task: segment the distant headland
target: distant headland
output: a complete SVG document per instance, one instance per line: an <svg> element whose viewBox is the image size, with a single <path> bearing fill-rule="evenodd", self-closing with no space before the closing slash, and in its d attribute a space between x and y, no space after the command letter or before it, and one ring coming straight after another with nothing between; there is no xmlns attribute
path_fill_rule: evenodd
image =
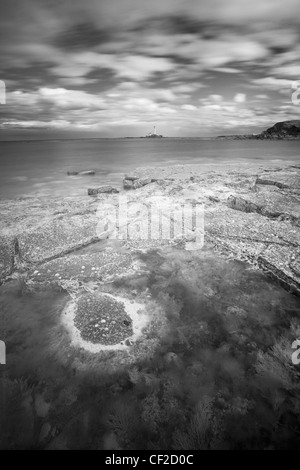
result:
<svg viewBox="0 0 300 470"><path fill-rule="evenodd" d="M230 135L217 136L217 139L234 140L241 140L248 139L263 140L267 139L272 140L280 140L284 139L289 140L293 140L300 139L300 120L291 120L289 121L285 121L279 122L259 134Z"/></svg>

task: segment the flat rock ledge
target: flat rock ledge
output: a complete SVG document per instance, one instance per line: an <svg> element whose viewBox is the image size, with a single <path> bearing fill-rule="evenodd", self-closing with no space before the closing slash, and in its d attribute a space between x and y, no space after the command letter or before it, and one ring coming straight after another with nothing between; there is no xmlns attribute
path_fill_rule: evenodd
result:
<svg viewBox="0 0 300 470"><path fill-rule="evenodd" d="M146 198L158 194L170 196L176 201L203 204L205 221L204 234L205 242L213 246L218 252L250 263L253 267L264 271L286 289L296 295L300 295L300 165L295 162L278 162L261 164L239 162L238 166L234 163L229 163L222 166L201 164L187 165L177 165L173 167L143 168L137 170L136 175L143 179L154 181L158 179L169 183L161 185L148 185L139 190L139 199L143 193Z"/></svg>
<svg viewBox="0 0 300 470"><path fill-rule="evenodd" d="M128 195L130 202L145 203L145 207L152 204L154 199L157 206L167 198L177 204L189 203L202 205L204 209L204 243L220 253L250 263L253 267L264 271L291 292L300 295L300 165L296 162L277 162L242 163L210 164L177 165L166 167L136 169L133 176L126 176L126 180L135 185L139 183ZM106 234L106 239L101 240L97 229L101 205L109 203L118 207L119 197L110 185L92 190L98 197L56 198L44 200L36 198L0 201L0 282L6 281L19 273L25 273L30 281L42 283L50 279L62 284L73 277L76 282L88 282L105 283L125 274L140 272L144 267L136 264L133 254L139 250L145 251L170 244L186 250L188 239L186 232L178 242L174 240L124 239L113 246L115 231ZM106 241L113 243L109 249L94 255L81 250L90 249L93 244ZM139 222L136 213L127 223Z"/></svg>

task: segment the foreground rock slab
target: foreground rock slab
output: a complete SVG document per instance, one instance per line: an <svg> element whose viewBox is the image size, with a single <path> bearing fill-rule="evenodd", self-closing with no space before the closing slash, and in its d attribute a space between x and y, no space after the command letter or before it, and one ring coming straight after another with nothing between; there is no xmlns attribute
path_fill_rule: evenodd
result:
<svg viewBox="0 0 300 470"><path fill-rule="evenodd" d="M18 240L23 259L28 262L33 263L45 261L54 258L92 243L99 239L96 232L97 220L94 214L86 213L88 214L72 215L73 216L66 215L62 217L54 216L52 219L43 221L26 232L18 233Z"/></svg>
<svg viewBox="0 0 300 470"><path fill-rule="evenodd" d="M0 281L4 279L9 275L10 275L13 269L14 261L14 242L12 238L10 237L0 236Z"/></svg>
<svg viewBox="0 0 300 470"><path fill-rule="evenodd" d="M33 268L29 272L30 277L34 282L43 283L57 283L68 288L68 285L64 283L70 280L70 288L72 283L93 281L98 283L107 282L123 277L137 274L143 272L143 265L136 260L132 253L119 253L113 250L105 250L99 253L94 253L80 254L80 252L67 256L61 256Z"/></svg>

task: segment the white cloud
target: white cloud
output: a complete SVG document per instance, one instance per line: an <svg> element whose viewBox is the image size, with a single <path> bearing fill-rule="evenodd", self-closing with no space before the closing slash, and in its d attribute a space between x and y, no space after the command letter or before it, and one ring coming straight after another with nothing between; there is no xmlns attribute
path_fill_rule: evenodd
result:
<svg viewBox="0 0 300 470"><path fill-rule="evenodd" d="M75 90L70 90L63 88L49 88L45 87L39 89L37 93L40 99L52 102L56 106L59 108L75 108L79 109L90 108L102 109L105 107L105 103L102 97L92 94L87 93L83 91Z"/></svg>
<svg viewBox="0 0 300 470"><path fill-rule="evenodd" d="M268 91L268 90L277 92L284 95L292 93L292 85L294 81L292 80L282 78L268 77L263 77L265 78L257 79L252 79L251 81L251 85L255 87L259 87L261 91Z"/></svg>
<svg viewBox="0 0 300 470"><path fill-rule="evenodd" d="M243 72L239 69L228 67L218 67L211 69L214 71L223 73L234 74L240 73Z"/></svg>
<svg viewBox="0 0 300 470"><path fill-rule="evenodd" d="M223 101L223 96L218 94L212 94L208 96L206 100L209 101L211 101L215 103L219 103Z"/></svg>
<svg viewBox="0 0 300 470"><path fill-rule="evenodd" d="M172 88L171 88L174 93L183 94L188 94L192 93L197 90L206 86L199 82L196 83L182 83L171 85Z"/></svg>
<svg viewBox="0 0 300 470"><path fill-rule="evenodd" d="M56 80L61 84L67 86L81 86L90 84L95 83L99 80L95 79L92 79L84 77L61 77Z"/></svg>
<svg viewBox="0 0 300 470"><path fill-rule="evenodd" d="M291 80L278 78L272 77L265 77L263 78L258 79L254 79L250 82L257 85L261 85L274 90L278 89L281 87L291 87L291 85L293 81Z"/></svg>
<svg viewBox="0 0 300 470"><path fill-rule="evenodd" d="M105 106L105 102L102 97L79 90L70 90L63 88L53 88L43 87L30 93L21 91L19 90L9 93L7 99L11 106L27 108L29 113L35 105L40 112L43 108L48 109L50 103L57 111L64 109L68 110L69 109L103 109Z"/></svg>
<svg viewBox="0 0 300 470"><path fill-rule="evenodd" d="M55 66L50 69L50 70L53 74L62 77L74 78L76 79L79 77L83 77L93 70L93 67L91 66L75 64L76 65L70 64L64 64L62 65Z"/></svg>
<svg viewBox="0 0 300 470"><path fill-rule="evenodd" d="M242 93L237 93L234 97L234 101L237 103L244 103L246 100L246 95Z"/></svg>
<svg viewBox="0 0 300 470"><path fill-rule="evenodd" d="M36 120L28 120L24 121L16 120L10 120L12 121L3 122L1 125L2 128L37 128L46 128L65 129L69 127L70 126L70 122L63 120L40 121Z"/></svg>
<svg viewBox="0 0 300 470"><path fill-rule="evenodd" d="M275 75L279 76L295 78L293 80L300 79L300 65L298 64L286 64L286 65L272 69L272 73Z"/></svg>
<svg viewBox="0 0 300 470"><path fill-rule="evenodd" d="M260 100L264 100L269 99L269 96L265 94L258 94L253 97Z"/></svg>
<svg viewBox="0 0 300 470"><path fill-rule="evenodd" d="M180 107L184 110L190 111L193 111L199 109L196 106L188 104L185 104Z"/></svg>
<svg viewBox="0 0 300 470"><path fill-rule="evenodd" d="M116 60L112 67L117 73L119 77L126 77L137 80L144 80L150 77L155 73L166 72L170 71L174 69L174 64L167 59L163 58L137 56L131 55L133 56L121 57L117 60Z"/></svg>
<svg viewBox="0 0 300 470"><path fill-rule="evenodd" d="M67 77L81 77L94 70L100 69L110 69L120 78L126 78L139 81L148 79L156 73L172 71L176 65L168 59L160 57L150 57L141 55L109 54L105 54L93 52L82 52L84 53L69 54L62 63L52 68L52 72L58 76Z"/></svg>
<svg viewBox="0 0 300 470"><path fill-rule="evenodd" d="M257 42L242 38L234 34L227 34L219 37L218 39L210 39L210 40L192 37L183 41L179 41L176 45L176 54L177 54L183 57L193 59L196 63L199 70L208 69L216 69L232 62L246 62L256 59L260 59L267 56L268 52L267 48Z"/></svg>

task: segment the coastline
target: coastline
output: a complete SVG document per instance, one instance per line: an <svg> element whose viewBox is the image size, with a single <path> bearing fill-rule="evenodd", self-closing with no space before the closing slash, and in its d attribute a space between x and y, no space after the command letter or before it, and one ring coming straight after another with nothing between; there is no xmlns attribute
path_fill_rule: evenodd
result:
<svg viewBox="0 0 300 470"><path fill-rule="evenodd" d="M240 162L237 170L235 162L188 164L160 167L148 167L137 168L134 174L139 178L151 178L154 182L134 190L124 191L120 193L129 196L131 201L146 201L152 197L170 197L175 201L182 203L194 201L205 206L205 243L211 245L219 251L228 251L237 259L244 260L258 266L295 293L300 293L300 273L298 269L300 252L300 211L298 207L300 196L300 165L295 161L281 161L277 159L266 163ZM19 264L26 267L30 279L36 267L74 252L101 241L96 232L97 222L97 209L104 203L117 204L119 194L100 194L96 196L40 198L31 197L0 201L1 224L0 228L1 246L1 283L9 278L18 268ZM134 245L137 249L140 245L159 246L159 240L154 243L135 240ZM122 241L119 248L130 245L130 241ZM293 259L292 264L286 259ZM33 282L37 281L33 275Z"/></svg>

